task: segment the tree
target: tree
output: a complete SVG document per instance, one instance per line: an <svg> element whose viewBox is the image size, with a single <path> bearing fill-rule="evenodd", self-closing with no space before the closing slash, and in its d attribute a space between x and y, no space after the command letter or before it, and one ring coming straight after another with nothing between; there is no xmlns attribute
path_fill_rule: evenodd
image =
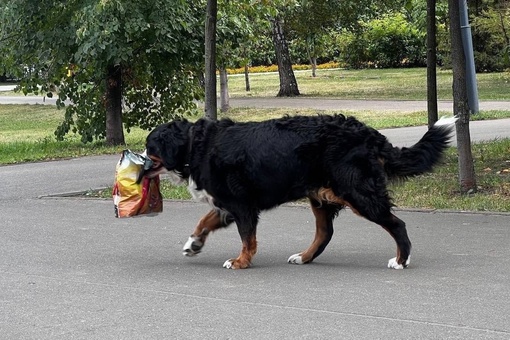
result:
<svg viewBox="0 0 510 340"><path fill-rule="evenodd" d="M217 90L216 81L216 35L217 13L217 0L207 0L207 4L205 26L205 117L213 120L217 120L217 101L216 88Z"/></svg>
<svg viewBox="0 0 510 340"><path fill-rule="evenodd" d="M477 188L472 154L471 149L471 143L469 127L470 111L468 103L468 99L466 81L466 63L461 34L459 7L459 0L449 0L448 3L450 24L451 50L453 74L453 97L454 105L453 109L454 115L458 117L456 128L458 155L460 189L462 193L467 193L476 192Z"/></svg>
<svg viewBox="0 0 510 340"><path fill-rule="evenodd" d="M247 91L249 91L249 87L248 64L250 60L250 54L255 48L256 42L260 40L263 35L256 32L266 32L270 26L266 16L270 14L270 9L264 3L247 0L241 0L234 2L227 0L220 0L218 6L217 35L217 66L220 76L220 101L221 105L220 110L225 113L229 108L228 81L227 68L241 65L245 65L245 78Z"/></svg>
<svg viewBox="0 0 510 340"><path fill-rule="evenodd" d="M280 89L277 95L279 97L285 97L299 96L300 94L295 76L292 67L289 50L283 27L283 21L280 16L276 16L271 19L272 27L272 35L277 59L280 82Z"/></svg>
<svg viewBox="0 0 510 340"><path fill-rule="evenodd" d="M325 51L322 41L324 36L327 36L332 29L338 26L341 11L344 7L342 5L342 1L336 0L323 0L319 1L301 0L298 5L290 8L285 14L287 27L291 33L305 42L307 55L312 69L312 77L316 77L317 60Z"/></svg>
<svg viewBox="0 0 510 340"><path fill-rule="evenodd" d="M196 109L195 100L203 96L196 74L203 64L203 29L199 3L180 0L165 1L161 0L73 0L69 1L43 0L38 1L6 0L0 32L16 32L0 48L20 65L24 65L25 71L17 74L21 79L21 87L24 93L46 93L51 96L53 87L58 88L58 106L66 108L64 119L56 131L57 138L62 139L69 132L79 133L83 142L106 138L108 144L124 144L122 125L129 131L135 125L148 130L157 124Z"/></svg>
<svg viewBox="0 0 510 340"><path fill-rule="evenodd" d="M437 76L436 71L437 63L436 44L437 46L436 36L437 32L436 25L436 0L427 0L427 53L427 97L428 119L428 125L430 129L438 119L437 89Z"/></svg>
<svg viewBox="0 0 510 340"><path fill-rule="evenodd" d="M227 112L230 108L229 102L228 79L227 68L235 66L246 59L241 55L245 54L246 47L249 43L251 38L251 27L254 23L248 15L255 11L253 4L245 1L238 1L234 2L227 0L220 2L219 7L217 29L217 68L219 69L220 81L220 108L221 112Z"/></svg>

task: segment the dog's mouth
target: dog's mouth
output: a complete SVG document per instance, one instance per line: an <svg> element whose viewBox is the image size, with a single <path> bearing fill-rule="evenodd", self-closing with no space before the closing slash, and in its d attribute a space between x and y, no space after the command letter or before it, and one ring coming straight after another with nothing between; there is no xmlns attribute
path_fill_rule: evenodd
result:
<svg viewBox="0 0 510 340"><path fill-rule="evenodd" d="M157 156L147 155L146 153L143 155L149 159L143 169L140 173L136 183L140 184L144 177L149 178L153 178L159 175L166 174L168 179L175 185L184 185L187 181L182 175L182 173L176 170L168 170L163 164L163 160Z"/></svg>
<svg viewBox="0 0 510 340"><path fill-rule="evenodd" d="M143 177L152 178L153 178L168 171L163 165L163 163L161 159L157 157L148 155L145 155L148 159L145 166L144 167L140 173L137 180L137 183L141 183Z"/></svg>
<svg viewBox="0 0 510 340"><path fill-rule="evenodd" d="M151 167L145 170L145 176L151 178L156 176L167 172L168 171L163 165L163 163L161 159L157 157L148 155L149 159L150 159L152 164Z"/></svg>

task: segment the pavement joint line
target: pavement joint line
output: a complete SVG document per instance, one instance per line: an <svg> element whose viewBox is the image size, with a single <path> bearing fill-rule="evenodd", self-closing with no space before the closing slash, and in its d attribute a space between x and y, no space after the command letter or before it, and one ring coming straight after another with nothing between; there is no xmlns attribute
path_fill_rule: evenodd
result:
<svg viewBox="0 0 510 340"><path fill-rule="evenodd" d="M192 294L186 294L157 289L145 289L122 285L116 285L112 284L68 279L61 279L53 277L34 274L21 273L5 271L0 271L1 273L21 276L36 277L48 280L97 286L98 286L150 293L163 294L188 298L224 302L226 303L241 304L262 307L280 309L285 309L303 312L308 312L359 318L371 319L395 322L441 327L460 330L464 330L495 334L510 335L509 331L494 329L475 327L464 325L457 325L432 321L409 319L395 318L377 315L365 314L350 312L335 311L312 308L280 305L265 303L244 301L215 297L210 297Z"/></svg>

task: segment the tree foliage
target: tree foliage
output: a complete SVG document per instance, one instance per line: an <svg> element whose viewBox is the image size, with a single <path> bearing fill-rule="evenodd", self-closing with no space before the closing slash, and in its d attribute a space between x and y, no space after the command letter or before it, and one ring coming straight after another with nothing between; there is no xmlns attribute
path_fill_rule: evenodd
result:
<svg viewBox="0 0 510 340"><path fill-rule="evenodd" d="M475 45L475 57L477 70L489 72L494 71L499 71L510 67L510 0L506 6L501 5L497 7L489 8L484 9L478 16L474 17L473 24L475 31L475 35L474 39Z"/></svg>
<svg viewBox="0 0 510 340"><path fill-rule="evenodd" d="M399 13L391 13L380 18L360 23L361 27L357 32L351 32L345 31L339 37L338 41L342 59L349 65L357 68L372 65L380 67L423 66L425 62L426 51L424 42L425 38L425 32L418 29L406 20L403 14Z"/></svg>
<svg viewBox="0 0 510 340"><path fill-rule="evenodd" d="M157 124L194 109L193 100L202 97L202 90L195 75L202 63L203 43L202 12L197 3L183 0L72 0L63 2L54 0L27 1L21 0L6 0L2 13L1 33L3 37L2 52L15 60L15 64L20 66L17 71L23 93L46 93L51 97L53 89L58 88L58 106L66 107L64 120L55 132L58 139L62 139L69 132L80 133L84 142L106 138L106 99L108 70L116 66L121 77L122 103L122 119L127 130L136 125L148 130Z"/></svg>
<svg viewBox="0 0 510 340"><path fill-rule="evenodd" d="M342 8L342 1L336 0L317 1L301 0L296 6L292 7L286 11L285 16L290 39L294 36L304 43L306 54L313 69L311 74L315 77L315 71L317 64L317 58L322 57L326 51L326 44L324 41L333 29L339 24L340 14Z"/></svg>

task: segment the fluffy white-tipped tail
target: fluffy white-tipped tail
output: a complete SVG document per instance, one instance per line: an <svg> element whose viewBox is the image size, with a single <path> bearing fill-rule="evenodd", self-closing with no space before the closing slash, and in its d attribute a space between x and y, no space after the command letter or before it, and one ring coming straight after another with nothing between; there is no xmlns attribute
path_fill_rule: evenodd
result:
<svg viewBox="0 0 510 340"><path fill-rule="evenodd" d="M458 117L453 117L445 118L443 117L436 122L432 128L430 128L416 144L409 148L403 148L393 147L392 153L385 156L385 171L389 178L404 178L423 174L432 170L434 165L438 163L449 144L454 125Z"/></svg>
<svg viewBox="0 0 510 340"><path fill-rule="evenodd" d="M450 126L455 124L458 119L458 117L456 116L450 117L446 117L442 116L434 125L435 126Z"/></svg>

